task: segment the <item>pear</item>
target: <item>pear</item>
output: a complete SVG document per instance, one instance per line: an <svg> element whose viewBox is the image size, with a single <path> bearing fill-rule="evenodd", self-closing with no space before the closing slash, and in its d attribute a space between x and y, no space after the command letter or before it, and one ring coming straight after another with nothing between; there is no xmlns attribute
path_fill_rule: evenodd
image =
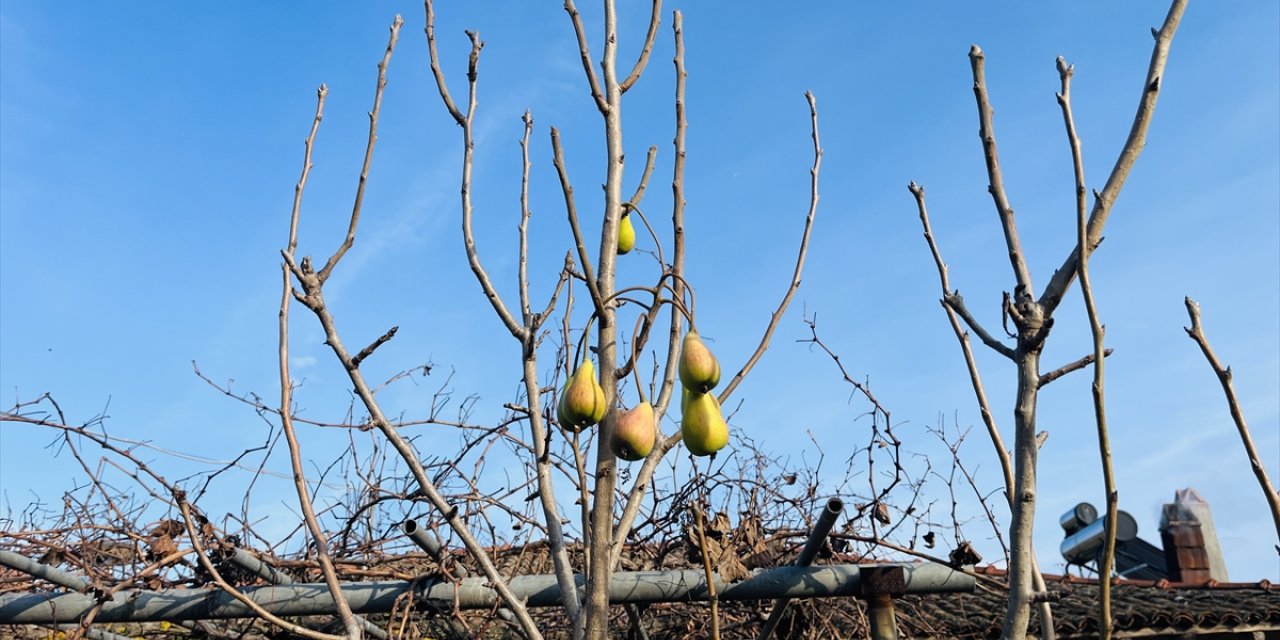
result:
<svg viewBox="0 0 1280 640"><path fill-rule="evenodd" d="M691 329L686 335L683 340L679 366L679 374L682 384L692 392L705 394L711 390L718 384L720 377L720 367L715 357L702 341L696 331Z"/></svg>
<svg viewBox="0 0 1280 640"><path fill-rule="evenodd" d="M611 449L617 457L629 461L637 461L645 458L652 450L656 441L656 427L653 406L647 402L642 402L635 407L620 414L609 440Z"/></svg>
<svg viewBox="0 0 1280 640"><path fill-rule="evenodd" d="M681 427L683 440L690 453L696 456L704 456L713 454L721 449L727 444L729 437L728 426L723 416L720 405L714 395L707 393L688 392L687 401L684 405Z"/></svg>
<svg viewBox="0 0 1280 640"><path fill-rule="evenodd" d="M624 214L621 219L618 231L617 244L617 254L627 254L634 248L636 240L636 234L634 226L630 218L629 214Z"/></svg>
<svg viewBox="0 0 1280 640"><path fill-rule="evenodd" d="M603 390L596 378L594 366L590 360L586 360L572 376L563 389L557 409L557 417L562 426L576 432L588 426L598 423L603 417L607 409Z"/></svg>

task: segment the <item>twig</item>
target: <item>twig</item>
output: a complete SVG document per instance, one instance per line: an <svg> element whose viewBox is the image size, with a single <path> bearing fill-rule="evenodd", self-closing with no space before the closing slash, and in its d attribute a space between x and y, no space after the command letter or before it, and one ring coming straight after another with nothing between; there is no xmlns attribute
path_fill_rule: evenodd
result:
<svg viewBox="0 0 1280 640"><path fill-rule="evenodd" d="M776 310L771 315L770 320L755 351L717 398L721 404L726 403L732 393L745 377L758 362L768 347L771 338L796 291L800 285L810 237L819 202L819 177L823 152L819 139L818 114L815 96L808 91L804 94L810 110L811 134L813 142L814 161L810 171L810 199L803 232L792 277L788 287Z"/></svg>
<svg viewBox="0 0 1280 640"><path fill-rule="evenodd" d="M982 419L992 443L993 447L1001 466L1006 496L1012 496L1014 483L1012 464L1009 453L994 419L968 335L962 328L956 310L965 308L961 299L956 308L946 302L947 296L951 295L951 291L947 267L941 255L932 232L926 208L924 187L917 184L913 181L908 186L916 201L925 239L928 245L939 273L941 287L943 292L942 307L946 311L950 324L962 350Z"/></svg>
<svg viewBox="0 0 1280 640"><path fill-rule="evenodd" d="M317 632L274 615L226 581L209 558L200 539L200 532L196 529L190 507L181 490L175 489L173 497L180 509L184 524L200 564L211 577L216 585L230 596L253 611L260 618L292 633L314 640L340 640L344 637Z"/></svg>
<svg viewBox="0 0 1280 640"><path fill-rule="evenodd" d="M1033 296L1033 288L1029 269L1021 245L1014 218L1014 212L1006 193L999 161L993 123L993 112L985 81L985 55L977 44L971 46L969 54L974 82L973 88L978 105L980 125L979 135L982 141L989 182L988 189L993 199L1003 230L1009 259L1015 275L1020 295Z"/></svg>
<svg viewBox="0 0 1280 640"><path fill-rule="evenodd" d="M550 552L558 585L562 593L565 611L576 630L580 604L561 524L561 519L551 476L551 462L547 452L549 429L540 405L541 397L538 380L537 349L537 334L544 319L549 315L561 288L568 279L569 259L566 255L566 266L544 312L536 316L532 314L529 300L528 263L528 223L531 216L528 197L529 174L531 166L528 149L533 123L532 116L527 110L522 119L524 127L521 143L522 172L520 201L521 217L519 228L519 270L518 281L524 330L520 336L525 388L529 406L528 413L539 499L543 512Z"/></svg>
<svg viewBox="0 0 1280 640"><path fill-rule="evenodd" d="M403 22L403 18L397 14L390 29L390 37L383 57L377 66L378 74L373 107L369 113L369 130L366 149L360 173L348 229L345 239L317 275L322 283L327 280L333 269L349 249L353 246L374 149L377 138L377 128L384 90L387 84L386 72Z"/></svg>
<svg viewBox="0 0 1280 640"><path fill-rule="evenodd" d="M1080 140L1076 131L1070 100L1070 84L1075 68L1059 56L1056 63L1061 81L1061 90L1056 96L1062 110L1074 170L1077 232L1077 248L1080 258L1077 262L1080 286L1091 330L1093 345L1093 371L1092 395L1106 500L1106 522L1104 542L1098 568L1100 593L1099 598L1098 624L1103 640L1111 640L1114 625L1111 606L1111 572L1115 557L1116 527L1118 508L1118 493L1112 461L1105 407L1104 376L1106 351L1104 347L1105 328L1100 322L1087 265L1090 252L1084 250L1087 239L1087 192Z"/></svg>
<svg viewBox="0 0 1280 640"><path fill-rule="evenodd" d="M661 0L653 0L651 14L648 28L640 54L633 68L626 78L620 82L620 91L624 93L638 80L646 65L651 54L660 22L661 8Z"/></svg>
<svg viewBox="0 0 1280 640"><path fill-rule="evenodd" d="M1084 250L1092 251L1101 240L1103 227L1128 176L1145 146L1147 135L1157 101L1172 41L1186 7L1187 0L1173 0L1161 28L1152 32L1155 42L1142 92L1129 134L1102 191L1096 195L1087 225L1087 242L1075 248L1054 273L1038 302L1047 314L1051 314L1061 301L1078 272L1075 264Z"/></svg>
<svg viewBox="0 0 1280 640"><path fill-rule="evenodd" d="M1221 384L1228 403L1229 412L1235 424L1254 473L1267 501L1277 532L1277 538L1280 539L1280 496L1268 476L1262 461L1255 446L1234 389L1231 367L1224 367L1210 346L1200 323L1200 309L1198 303L1187 296L1184 301L1193 326L1184 329L1190 338L1197 343Z"/></svg>
<svg viewBox="0 0 1280 640"><path fill-rule="evenodd" d="M1010 359L1015 359L1015 351L992 336L973 316L966 306L963 298L958 291L944 291L942 302L947 308L955 312L978 336L981 341L987 346L998 353Z"/></svg>
<svg viewBox="0 0 1280 640"><path fill-rule="evenodd" d="M550 133L553 150L553 164L557 171L565 201L566 211L584 276L584 280L591 297L597 313L603 313L604 305L603 297L599 289L586 244L579 226L573 187L569 179L563 156L563 149L560 143L558 128L552 127Z"/></svg>
<svg viewBox="0 0 1280 640"><path fill-rule="evenodd" d="M593 67L586 34L580 15L573 0L565 0L564 8L570 17L574 30L584 71L588 81L592 96L598 108L602 113L606 113L610 110L610 106L601 88Z"/></svg>
<svg viewBox="0 0 1280 640"><path fill-rule="evenodd" d="M439 59L434 36L434 13L432 0L425 0L427 32L431 68L440 94L448 111L462 129L463 145L463 159L461 171L461 203L464 246L469 265L487 298L501 322L514 337L522 340L527 330L509 311L480 261L472 225L473 207L471 198L474 157L474 118L477 105L479 55L484 45L476 31L465 31L471 43L467 74L468 82L468 98L465 115L460 111L450 95Z"/></svg>
<svg viewBox="0 0 1280 640"><path fill-rule="evenodd" d="M398 326L394 326L369 345L360 351L357 355L353 357L353 365L357 367L378 348L393 338L398 331Z"/></svg>
<svg viewBox="0 0 1280 640"><path fill-rule="evenodd" d="M1039 383L1040 387L1042 388L1055 380L1075 371L1082 369L1093 363L1096 359L1095 354L1090 353L1074 361L1049 372L1041 375ZM1106 358L1113 354L1114 350L1110 348L1106 348L1103 352L1103 357Z"/></svg>

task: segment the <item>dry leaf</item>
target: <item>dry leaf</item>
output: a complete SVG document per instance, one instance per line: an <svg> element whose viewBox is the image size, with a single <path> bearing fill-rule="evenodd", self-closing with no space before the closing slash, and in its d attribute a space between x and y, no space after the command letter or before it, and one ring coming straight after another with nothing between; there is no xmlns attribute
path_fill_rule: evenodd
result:
<svg viewBox="0 0 1280 640"><path fill-rule="evenodd" d="M888 507L885 503L876 503L873 513L873 517L882 524L888 525L892 523Z"/></svg>

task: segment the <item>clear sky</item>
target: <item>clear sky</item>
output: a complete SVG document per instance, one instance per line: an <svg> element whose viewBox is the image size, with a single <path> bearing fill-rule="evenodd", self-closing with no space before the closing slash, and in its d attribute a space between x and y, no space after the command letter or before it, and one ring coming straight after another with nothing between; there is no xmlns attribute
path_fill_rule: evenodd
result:
<svg viewBox="0 0 1280 640"><path fill-rule="evenodd" d="M458 227L459 132L439 102L427 68L422 6L414 3L218 3L212 4L7 2L0 6L0 382L5 406L50 391L75 422L105 411L113 434L220 461L267 437L262 420L195 377L192 360L212 379L274 399L279 258L318 84L331 89L302 220L301 252L328 256L345 228L363 147L375 70L394 13L407 19L391 69L360 238L327 290L349 344L363 344L395 324L401 333L365 366L374 380L431 361L433 377L383 394L392 414L421 415L449 370L456 397L478 393L475 418L493 420L513 397L521 375L516 351L467 269ZM974 426L963 451L984 487L995 490L999 477L939 295L937 279L906 184L926 185L934 229L955 285L988 328L998 330L1000 295L1012 282L982 163L967 52L973 42L984 48L1003 167L1037 287L1042 287L1074 243L1073 182L1061 115L1055 99L1058 54L1076 65L1073 97L1090 186L1099 189L1129 128L1163 3L802 3L782 10L773 2L669 4L650 67L624 108L630 191L649 144L661 151L645 212L664 220L670 205L672 57L670 9L684 9L688 70L688 273L699 290L699 327L730 371L748 356L788 280L807 204L811 152L804 90L817 94L825 153L819 214L803 285L761 365L740 391L732 427L783 458L814 460L812 433L833 470L867 437L864 411L825 356L796 341L809 336L802 317L816 314L821 337L890 409L909 450L938 455L929 425ZM1212 344L1233 369L1244 410L1273 479L1280 469L1280 4L1253 1L1192 3L1178 32L1148 142L1091 264L1109 348L1106 391L1122 508L1136 516L1142 537L1158 544L1159 509L1180 487L1194 487L1210 502L1233 581L1280 578L1273 528L1214 377L1185 333L1184 295L1200 300ZM599 211L603 129L585 88L570 25L558 3L509 2L440 6L436 33L456 97L463 95L468 27L483 37L475 183L478 243L487 267L506 295L514 296L520 114L534 112L531 267L541 298L570 244L546 132L561 128L583 211ZM1052 384L1041 396L1040 426L1051 434L1041 453L1038 549L1045 571L1061 571L1057 516L1079 501L1103 503L1087 371ZM17 511L37 496L56 504L78 470L67 456L54 457L50 434L7 422L0 426L0 500ZM341 419L349 392L310 315L294 312L294 375L306 381L297 399L310 417ZM1071 289L1048 343L1045 369L1081 357L1091 349L1078 288ZM1011 441L1013 367L979 347L980 360L1000 425ZM623 2L622 60L633 60L648 8ZM305 433L306 456L321 467L346 445L345 435ZM216 467L152 453L171 478ZM648 283L653 265L641 257L623 264L622 282ZM426 433L418 443L431 452L447 452L457 437ZM267 480L254 496L286 501L288 482ZM993 558L991 534L974 523L968 533ZM591 35L600 33L596 6L582 3Z"/></svg>

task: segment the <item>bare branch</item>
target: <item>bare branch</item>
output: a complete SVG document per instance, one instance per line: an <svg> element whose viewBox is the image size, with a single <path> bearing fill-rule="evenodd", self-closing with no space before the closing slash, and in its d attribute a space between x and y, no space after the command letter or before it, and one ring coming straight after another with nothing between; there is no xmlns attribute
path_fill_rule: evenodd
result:
<svg viewBox="0 0 1280 640"><path fill-rule="evenodd" d="M474 162L474 137L473 124L477 102L479 56L484 45L476 31L466 31L471 44L468 66L468 100L465 115L455 104L447 88L435 44L434 27L434 13L432 0L425 0L427 25L426 30L432 70L442 99L447 109L462 129L464 150L461 183L462 226L464 246L470 267L495 312L508 331L519 340L523 340L526 329L509 311L480 261L472 227L473 209L471 198L471 181Z"/></svg>
<svg viewBox="0 0 1280 640"><path fill-rule="evenodd" d="M675 9L672 23L674 47L673 65L675 74L674 103L673 107L675 132L673 140L674 153L672 175L672 259L670 270L675 276L672 288L672 298L682 299L685 292L684 276L685 272L685 234L684 230L685 194L685 165L687 157L686 142L688 123L686 115L686 97L687 73L684 60L683 13ZM673 310L668 331L667 357L662 369L664 374L660 390L654 402L656 414L664 415L676 391L674 382L684 321L682 315ZM619 525L620 532L629 528L630 521L627 514L633 518L638 511L639 504L632 511L629 497L628 506ZM643 479L646 471L651 474L656 465L656 459L651 466L647 460L641 472ZM660 453L651 453L649 461L665 453L665 449ZM637 480L636 486L648 484ZM638 498L634 486L632 497Z"/></svg>
<svg viewBox="0 0 1280 640"><path fill-rule="evenodd" d="M1042 388L1048 384L1068 374L1084 368L1088 366L1094 362L1096 358L1095 354L1089 354L1040 376L1039 385ZM1106 348L1103 353L1103 357L1108 357L1113 354L1114 349Z"/></svg>
<svg viewBox="0 0 1280 640"><path fill-rule="evenodd" d="M1143 149L1158 97L1172 41L1186 7L1187 0L1173 0L1163 24L1158 31L1153 30L1155 42L1142 92L1130 132L1102 192L1096 196L1087 225L1087 246L1091 252L1101 241L1103 227L1127 178ZM1080 258L1081 247L1077 246L1054 273L1039 300L1046 314L1051 314L1061 301L1077 273L1076 263Z"/></svg>
<svg viewBox="0 0 1280 640"><path fill-rule="evenodd" d="M398 326L394 326L369 345L363 349L352 359L353 365L357 367L378 348L393 338L398 331Z"/></svg>
<svg viewBox="0 0 1280 640"><path fill-rule="evenodd" d="M975 332L985 345L1011 360L1016 358L1014 350L993 337L972 315L964 304L964 300L957 290L950 292L945 292L942 301L943 305L954 312Z"/></svg>
<svg viewBox="0 0 1280 640"><path fill-rule="evenodd" d="M1014 212L1006 194L999 161L993 125L993 110L987 90L985 78L985 55L976 44L971 46L969 54L974 82L973 88L978 105L980 124L979 134L982 141L989 182L988 189L994 201L1003 230L1009 259L1017 282L1019 295L1035 296L1030 274L1021 245L1014 218Z"/></svg>
<svg viewBox="0 0 1280 640"><path fill-rule="evenodd" d="M1234 389L1232 370L1221 363L1212 349L1203 331L1200 320L1200 309L1198 303L1186 296L1185 303L1192 325L1185 329L1189 337L1197 343L1221 384L1228 403L1229 412L1235 424L1256 478L1265 495L1277 532L1277 538L1280 539L1280 495L1270 480L1254 443Z"/></svg>
<svg viewBox="0 0 1280 640"><path fill-rule="evenodd" d="M661 0L653 0L649 24L642 49L638 59L628 76L620 82L620 89L624 94L638 80L644 69L652 52L653 45L655 41L660 22L661 8Z"/></svg>
<svg viewBox="0 0 1280 640"><path fill-rule="evenodd" d="M384 90L387 84L386 73L403 21L402 17L397 14L390 29L390 35L384 55L378 65L378 74L373 107L369 114L369 130L367 144L346 237L343 243L328 260L318 275L321 282L326 281L336 265L353 244L361 210L370 167L377 136L377 127Z"/></svg>
<svg viewBox="0 0 1280 640"><path fill-rule="evenodd" d="M810 171L810 201L794 269L790 283L781 301L773 313L757 348L719 396L719 402L725 403L739 384L758 362L768 347L772 336L800 285L810 237L819 202L819 177L823 152L820 142L816 99L811 92L806 92L805 97L809 105L814 155L814 161Z"/></svg>
<svg viewBox="0 0 1280 640"><path fill-rule="evenodd" d="M291 255L295 252L297 241L297 231L303 192L312 166L312 151L319 126L323 118L323 110L328 89L326 85L321 84L317 91L317 106L311 130L304 143L305 147L303 169L298 182L295 187L295 195L292 209L288 243L286 252Z"/></svg>
<svg viewBox="0 0 1280 640"><path fill-rule="evenodd" d="M1012 464L1008 451L996 423L988 401L968 335L961 326L956 310L946 302L946 297L951 295L948 271L932 232L925 201L925 191L923 186L918 185L913 181L908 186L916 201L925 239L929 247L939 273L940 283L944 298L941 302L957 340L961 347L982 418L1001 466L1006 496L1012 496L1014 483ZM959 308L964 308L961 299ZM1000 347L1008 348L997 342Z"/></svg>
<svg viewBox="0 0 1280 640"><path fill-rule="evenodd" d="M597 313L603 313L604 307L604 300L595 277L585 240L579 226L573 187L568 177L563 155L563 149L560 143L558 128L552 127L550 131L553 153L553 163L557 171L565 200L566 212L574 238L575 245L582 268L585 282Z"/></svg>
<svg viewBox="0 0 1280 640"><path fill-rule="evenodd" d="M189 506L181 490L175 490L174 498L180 508L186 529L197 555L199 563L209 574L217 586L230 596L253 611L260 618L292 633L314 640L341 640L342 636L338 636L317 632L274 615L226 581L211 561L200 540L200 534L195 527L195 522Z"/></svg>
<svg viewBox="0 0 1280 640"><path fill-rule="evenodd" d="M580 14L573 0L565 0L564 7L571 19L576 37L583 68L589 84L592 96L598 108L602 113L606 113L610 110L610 106L602 90L592 65L588 42Z"/></svg>
<svg viewBox="0 0 1280 640"><path fill-rule="evenodd" d="M430 66L439 92L448 112L459 126L463 126L467 120L456 105L449 91L437 50L434 23L434 9L432 0L425 0L426 24L425 30L428 46Z"/></svg>
<svg viewBox="0 0 1280 640"><path fill-rule="evenodd" d="M618 230L623 207L622 187L624 163L621 110L621 91L616 74L618 39L617 13L614 0L605 0L604 5L604 25L602 67L603 91L606 108L602 110L606 158L603 215L596 279L597 292L601 297L597 302L597 354L600 373L609 374L617 369L618 347L615 305L601 303L611 297L615 288ZM592 640L607 640L610 613L608 588L613 569L609 562L615 522L614 503L618 461L609 447L608 439L617 422L617 378L612 375L601 375L604 397L607 408L596 434L596 454L591 520L583 525L591 528L591 536L587 547L589 562L586 590L585 635ZM571 5L571 0L566 0L566 9Z"/></svg>
<svg viewBox="0 0 1280 640"><path fill-rule="evenodd" d="M1109 441L1105 408L1104 377L1106 352L1104 346L1105 329L1100 321L1087 266L1089 251L1083 251L1077 263L1081 290L1090 326L1093 345L1094 375L1092 387L1092 395L1106 500L1106 521L1105 536L1098 568L1100 592L1099 601L1098 624L1103 640L1111 640L1114 624L1111 608L1111 589L1110 578L1115 558L1116 528L1109 524L1117 521L1118 497ZM1077 230L1077 247L1084 247L1087 242L1087 192L1081 146L1075 127L1070 98L1070 89L1074 68L1059 55L1057 62L1061 83L1061 91L1056 95L1062 111L1074 168ZM1043 376L1039 383L1046 384Z"/></svg>
<svg viewBox="0 0 1280 640"><path fill-rule="evenodd" d="M292 420L292 394L293 384L289 370L289 329L288 322L291 297L291 276L287 267L282 267L283 290L279 314L279 368L281 383L281 405L280 412L282 429L287 441L295 489L306 526L312 538L325 582L333 598L350 640L361 640L361 628L354 616L349 603L344 595L328 551L328 540L316 517L302 464L300 448ZM197 544L195 531L191 529L193 544ZM183 502L184 516L190 517Z"/></svg>
<svg viewBox="0 0 1280 640"><path fill-rule="evenodd" d="M672 61L676 68L675 112L676 118L676 135L672 142L675 152L675 162L672 167L671 190L672 199L671 212L672 246L671 273L675 275L672 286L672 297L679 298L685 295L685 138L690 125L685 116L685 84L689 75L685 69L685 16L677 9L672 14L671 29L676 51ZM636 474L613 536L613 547L609 556L609 566L616 567L622 558L622 553L640 510L659 462L681 439L680 430L664 438L660 432L657 443ZM667 360L663 367L662 386L653 401L654 413L659 417L665 414L675 391L676 363L680 355L679 345L685 317L673 310L667 336Z"/></svg>

